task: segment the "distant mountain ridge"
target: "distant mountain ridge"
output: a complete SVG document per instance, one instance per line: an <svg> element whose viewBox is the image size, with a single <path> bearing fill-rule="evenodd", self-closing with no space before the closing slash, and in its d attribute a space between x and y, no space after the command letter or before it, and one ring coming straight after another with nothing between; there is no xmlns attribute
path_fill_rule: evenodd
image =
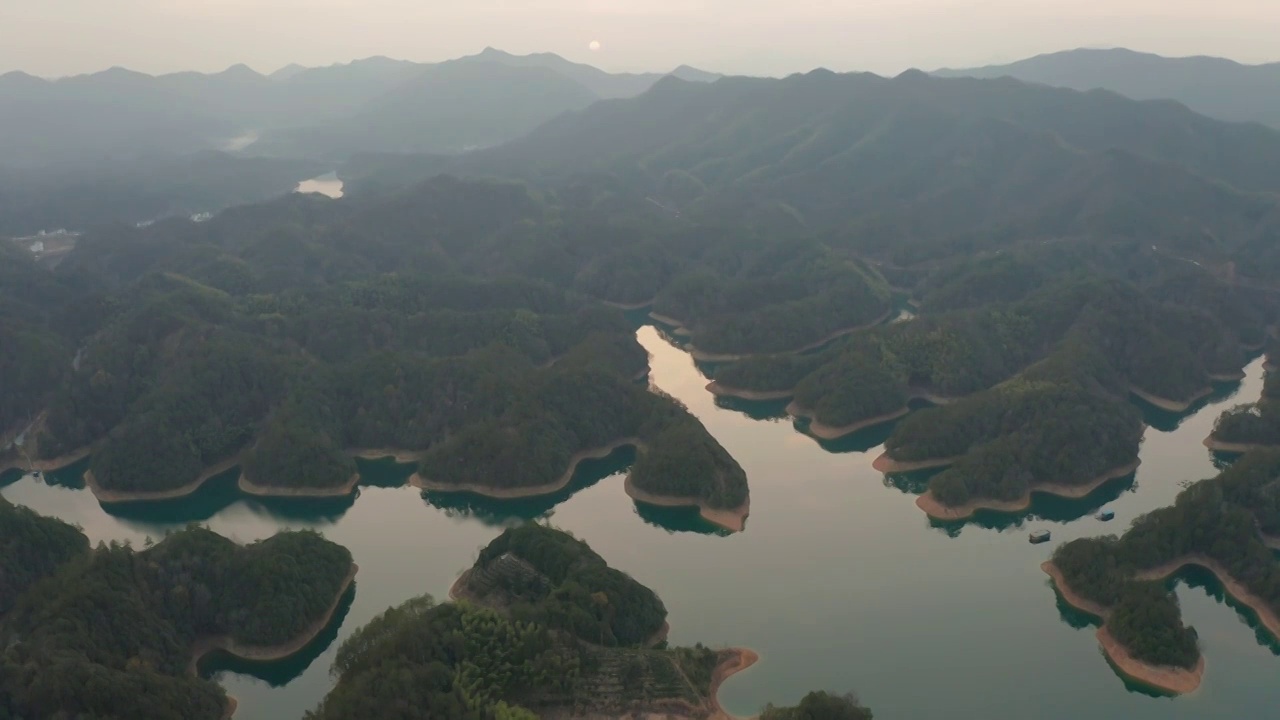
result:
<svg viewBox="0 0 1280 720"><path fill-rule="evenodd" d="M936 253L940 243L964 253L999 246L1014 239L1035 242L1074 237L1125 237L1181 255L1218 263L1230 261L1280 268L1280 132L1261 125L1229 123L1202 116L1173 101L1136 101L1105 90L1083 92L1004 79L938 78L913 70L894 78L818 70L781 79L732 77L704 85L666 77L639 97L599 102L560 117L509 144L456 157L360 156L341 171L351 196L380 193L442 173L476 177L515 177L567 187L588 186L677 210L680 217L708 223L740 222L777 236L844 236L871 256L891 256L907 265Z"/></svg>
<svg viewBox="0 0 1280 720"><path fill-rule="evenodd" d="M1009 64L963 69L941 69L932 74L941 77L965 76L983 78L1013 77L1020 80L1081 90L1103 88L1137 99L1172 99L1181 102L1197 112L1225 120L1240 122L1254 121L1280 128L1280 63L1245 65L1231 60L1205 56L1173 58L1123 49L1078 49L1036 56Z"/></svg>
<svg viewBox="0 0 1280 720"><path fill-rule="evenodd" d="M336 139L338 145L356 151L392 150L445 152L509 140L563 111L577 109L599 98L629 97L644 91L665 74L612 74L547 53L520 57L489 48L480 54L431 65L378 57L314 69L291 65L267 76L239 64L215 74L183 72L154 76L119 68L49 81L16 71L0 76L0 157L10 167L30 167L85 158L105 159L221 148L228 139L253 131L265 139L262 148L270 148L273 133L284 132L287 139L276 149L314 153L314 147L298 143L296 133ZM681 66L675 72L686 79L711 80L718 76ZM423 118L378 116L379 112L403 112L411 110L424 112ZM400 135L375 137L369 128L384 130L398 124ZM469 76L453 67L473 64L489 69ZM496 129L483 113L503 115L503 126ZM507 106L496 95L503 88L513 93ZM484 100L468 109L469 90ZM363 137L377 142L362 146ZM452 125L441 125L450 114ZM526 92L514 92L530 82Z"/></svg>

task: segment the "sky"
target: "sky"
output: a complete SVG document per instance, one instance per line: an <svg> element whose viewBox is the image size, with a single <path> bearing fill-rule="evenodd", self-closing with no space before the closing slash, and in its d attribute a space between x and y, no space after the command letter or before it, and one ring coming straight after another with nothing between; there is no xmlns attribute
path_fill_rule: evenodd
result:
<svg viewBox="0 0 1280 720"><path fill-rule="evenodd" d="M1002 63L1041 53L1080 47L1123 47L1169 55L1216 55L1250 63L1280 61L1280 0L0 0L0 71L21 70L50 78L120 66L154 74L182 70L217 71L240 62L267 73L286 64L323 65L376 55L432 62L477 52L490 45L515 53L549 51L611 70L668 70L683 63L725 73L779 75L818 67L895 74L910 67L929 69Z"/></svg>

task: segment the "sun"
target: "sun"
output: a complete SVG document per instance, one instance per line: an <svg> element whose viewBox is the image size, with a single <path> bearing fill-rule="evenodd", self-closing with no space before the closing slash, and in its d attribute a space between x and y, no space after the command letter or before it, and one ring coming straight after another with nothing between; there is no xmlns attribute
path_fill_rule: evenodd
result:
<svg viewBox="0 0 1280 720"><path fill-rule="evenodd" d="M600 50L602 46L598 40L592 40L588 45L589 51L596 52Z"/></svg>

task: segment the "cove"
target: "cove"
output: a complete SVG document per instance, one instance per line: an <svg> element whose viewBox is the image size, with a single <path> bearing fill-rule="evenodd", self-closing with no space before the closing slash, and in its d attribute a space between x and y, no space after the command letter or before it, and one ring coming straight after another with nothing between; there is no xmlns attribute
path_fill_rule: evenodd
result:
<svg viewBox="0 0 1280 720"><path fill-rule="evenodd" d="M570 486L554 496L504 503L463 495L439 496L400 486L413 468L384 461L361 462L367 481L354 500L259 500L242 496L222 477L184 503L112 507L109 514L76 480L74 469L39 479L12 474L0 481L7 499L82 526L91 540L144 540L195 521L243 543L289 528L313 528L350 549L361 569L349 602L313 646L290 662L253 666L210 657L202 665L239 700L239 720L297 719L330 688L329 669L337 643L385 608L427 591L440 599L502 526L530 517L547 517L659 594L670 610L671 642L747 647L760 653L760 663L720 688L720 700L731 713L753 715L764 703L793 704L810 689L855 690L882 718L989 717L1144 719L1266 716L1280 701L1277 651L1218 592L1189 573L1177 582L1185 619L1198 629L1209 665L1199 692L1179 699L1154 698L1120 679L1099 654L1091 623L1060 604L1039 566L1060 542L1122 531L1136 515L1171 503L1183 482L1216 475L1215 458L1202 444L1219 412L1236 403L1255 401L1261 392L1262 360L1249 364L1244 381L1221 385L1188 416L1145 407L1149 424L1138 470L1077 501L1035 495L1030 510L1020 514L980 513L968 522L932 523L914 504L928 473L886 477L870 467L891 427L876 427L829 444L808 436L777 404L723 401L705 390L708 379L685 353L648 326L638 336L651 354L652 384L684 402L745 469L751 484L752 511L744 532L728 536L699 521L697 513L636 505L621 485L634 455L627 449L582 465ZM1053 543L1029 545L1025 533L1042 527L1053 530ZM1116 521L1101 524L1091 516L1102 503L1116 511Z"/></svg>

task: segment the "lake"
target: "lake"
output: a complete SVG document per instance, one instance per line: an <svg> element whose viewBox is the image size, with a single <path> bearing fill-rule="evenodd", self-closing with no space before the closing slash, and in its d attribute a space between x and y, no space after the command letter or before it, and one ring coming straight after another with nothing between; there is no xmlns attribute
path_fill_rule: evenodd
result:
<svg viewBox="0 0 1280 720"><path fill-rule="evenodd" d="M303 193L318 193L333 199L341 198L344 193L344 182L337 177L336 172L332 172L300 182L294 192Z"/></svg>
<svg viewBox="0 0 1280 720"><path fill-rule="evenodd" d="M629 450L582 466L573 486L554 498L503 504L458 496L433 496L397 486L411 470L387 462L361 463L370 481L355 500L261 502L240 497L228 475L185 502L104 511L88 491L74 487L77 468L45 480L17 478L1 491L9 500L80 525L91 539L144 541L195 520L244 543L288 528L313 528L351 549L360 568L354 594L330 632L298 659L260 667L225 665L206 668L241 702L237 720L296 718L319 701L331 685L329 669L338 641L387 607L424 592L440 597L503 525L540 516L584 539L611 564L656 590L669 608L673 643L747 646L761 653L761 663L723 686L720 699L735 714L755 714L765 702L792 704L810 689L857 692L880 718L940 718L1141 719L1262 717L1280 707L1279 650L1232 609L1215 586L1178 586L1185 617L1199 632L1208 666L1200 692L1178 699L1154 697L1126 684L1103 659L1087 620L1059 604L1039 565L1058 544L1077 537L1122 532L1136 515L1171 503L1184 482L1216 475L1213 456L1200 444L1223 408L1260 397L1263 360L1253 360L1242 383L1227 384L1187 418L1146 409L1149 424L1136 477L1115 481L1084 502L1037 499L1029 515L985 515L970 523L933 525L913 503L923 478L887 479L870 467L888 431L881 428L825 448L781 416L781 404L718 405L689 356L647 325L637 335L652 356L651 383L684 402L742 465L750 480L752 512L744 533L726 536L703 524L694 511L639 508L623 493L622 479L633 456ZM1031 546L1026 535L1033 529L1052 529L1053 542ZM1111 524L1092 518L1102 503L1117 513Z"/></svg>

